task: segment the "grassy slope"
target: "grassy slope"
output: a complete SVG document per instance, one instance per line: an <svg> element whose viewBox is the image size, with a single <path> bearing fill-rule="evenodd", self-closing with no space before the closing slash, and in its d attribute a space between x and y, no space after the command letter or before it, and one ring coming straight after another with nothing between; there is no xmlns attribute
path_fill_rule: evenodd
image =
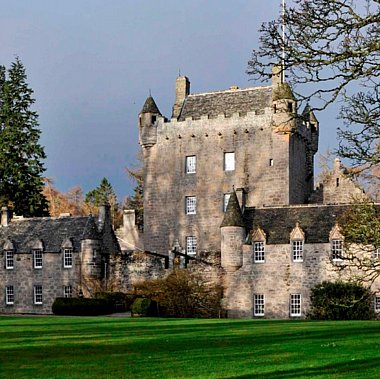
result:
<svg viewBox="0 0 380 379"><path fill-rule="evenodd" d="M314 322L238 320L185 320L59 317L0 317L0 378L175 378L367 378L380 378L380 323L368 321L358 322Z"/></svg>

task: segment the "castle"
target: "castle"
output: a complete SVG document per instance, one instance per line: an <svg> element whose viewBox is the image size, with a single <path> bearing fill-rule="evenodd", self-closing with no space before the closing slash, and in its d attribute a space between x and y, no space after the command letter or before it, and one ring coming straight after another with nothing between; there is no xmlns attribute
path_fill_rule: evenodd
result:
<svg viewBox="0 0 380 379"><path fill-rule="evenodd" d="M333 172L314 190L314 156L318 150L319 122L308 106L299 114L296 100L289 85L282 80L281 69L274 67L271 86L242 89L234 86L225 91L191 94L189 78L180 75L176 81L175 101L170 120L163 116L150 95L138 116L139 138L144 162L144 232L136 226L134 210L125 210L123 227L114 232L111 227L107 207L102 207L99 219L63 217L56 219L9 220L5 209L0 235L1 253L5 268L0 269L0 285L5 293L0 312L49 313L54 297L82 294L88 296L95 292L96 282L106 285L116 284L119 289L130 290L138 280L166 275L172 269L174 261L203 275L205 280L219 283L223 288L223 304L229 317L302 318L306 316L310 305L310 289L324 280L336 280L342 275L333 268L342 253L343 241L337 220L355 195L364 196L362 191L346 176L339 160L335 161ZM380 312L380 294L374 300L376 310ZM373 292L380 291L380 282L374 282Z"/></svg>

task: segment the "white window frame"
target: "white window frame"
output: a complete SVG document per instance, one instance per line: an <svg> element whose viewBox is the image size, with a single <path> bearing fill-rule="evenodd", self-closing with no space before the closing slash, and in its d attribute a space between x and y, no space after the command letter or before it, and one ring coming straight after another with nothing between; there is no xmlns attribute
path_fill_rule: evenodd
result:
<svg viewBox="0 0 380 379"><path fill-rule="evenodd" d="M290 316L293 317L298 317L302 315L302 308L301 310L302 302L302 298L300 293L296 293L298 294L290 294L290 301L289 306Z"/></svg>
<svg viewBox="0 0 380 379"><path fill-rule="evenodd" d="M224 171L234 171L235 169L235 152L225 152L224 155Z"/></svg>
<svg viewBox="0 0 380 379"><path fill-rule="evenodd" d="M32 251L33 255L33 267L36 269L42 269L43 267L43 253L41 249L36 249Z"/></svg>
<svg viewBox="0 0 380 379"><path fill-rule="evenodd" d="M186 156L186 174L195 174L196 172L196 156L194 155L190 155L192 156Z"/></svg>
<svg viewBox="0 0 380 379"><path fill-rule="evenodd" d="M187 255L194 256L196 255L197 251L197 237L193 236L187 236L186 239L186 251Z"/></svg>
<svg viewBox="0 0 380 379"><path fill-rule="evenodd" d="M292 250L292 254L293 262L303 262L304 258L304 240L296 239L291 241Z"/></svg>
<svg viewBox="0 0 380 379"><path fill-rule="evenodd" d="M6 286L5 289L5 299L6 305L13 305L14 303L14 286Z"/></svg>
<svg viewBox="0 0 380 379"><path fill-rule="evenodd" d="M333 261L342 261L343 253L343 241L340 239L332 239L331 242L331 256Z"/></svg>
<svg viewBox="0 0 380 379"><path fill-rule="evenodd" d="M12 269L14 269L14 252L10 250L9 250L5 252L5 268L9 270Z"/></svg>
<svg viewBox="0 0 380 379"><path fill-rule="evenodd" d="M254 316L259 316L261 317L265 315L265 295L263 294L254 294Z"/></svg>
<svg viewBox="0 0 380 379"><path fill-rule="evenodd" d="M64 269L65 268L72 268L73 266L73 250L70 248L65 248L63 252Z"/></svg>
<svg viewBox="0 0 380 379"><path fill-rule="evenodd" d="M187 215L191 215L196 214L196 205L197 201L196 196L187 196L186 199L186 213Z"/></svg>
<svg viewBox="0 0 380 379"><path fill-rule="evenodd" d="M380 248L375 248L374 253L374 258L376 259L380 259Z"/></svg>
<svg viewBox="0 0 380 379"><path fill-rule="evenodd" d="M223 212L225 213L227 209L228 203L231 196L231 193L225 193L223 196Z"/></svg>
<svg viewBox="0 0 380 379"><path fill-rule="evenodd" d="M254 241L253 244L253 249L254 263L261 263L265 262L265 242L263 241Z"/></svg>
<svg viewBox="0 0 380 379"><path fill-rule="evenodd" d="M375 295L374 302L374 309L376 313L380 313L380 295Z"/></svg>
<svg viewBox="0 0 380 379"><path fill-rule="evenodd" d="M64 298L71 298L72 296L72 286L70 285L65 285L64 288L63 294Z"/></svg>
<svg viewBox="0 0 380 379"><path fill-rule="evenodd" d="M36 285L35 284L33 293L34 297L34 303L35 305L39 305L43 304L43 294L42 285Z"/></svg>

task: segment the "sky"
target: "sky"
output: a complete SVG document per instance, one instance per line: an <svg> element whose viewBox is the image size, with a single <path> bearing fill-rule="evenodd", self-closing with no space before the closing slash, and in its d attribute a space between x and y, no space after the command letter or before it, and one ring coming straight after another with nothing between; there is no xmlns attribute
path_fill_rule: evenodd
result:
<svg viewBox="0 0 380 379"><path fill-rule="evenodd" d="M52 178L57 189L64 192L75 186L80 186L85 193L99 185L102 178L106 177L114 187L120 201L132 192L134 184L127 177L124 168L137 166L138 138L137 117L150 91L162 114L169 117L174 100L175 80L179 72L190 79L192 93L228 89L232 84L244 88L259 85L245 73L252 49L258 47L260 24L278 17L282 0L64 0L0 0L0 64L9 67L17 55L26 68L29 86L34 90L35 103L33 108L38 112L41 132L41 141L47 155L45 176ZM317 115L320 122L320 153L337 147L336 122L337 109L333 107Z"/></svg>

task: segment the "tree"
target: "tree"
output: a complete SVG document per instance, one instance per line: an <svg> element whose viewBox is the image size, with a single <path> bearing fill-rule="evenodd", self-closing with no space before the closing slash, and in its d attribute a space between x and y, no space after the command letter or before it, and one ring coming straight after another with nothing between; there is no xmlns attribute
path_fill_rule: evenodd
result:
<svg viewBox="0 0 380 379"><path fill-rule="evenodd" d="M89 208L92 213L98 213L98 206L105 204L109 204L111 208L111 215L113 219L114 227L118 226L121 222L121 218L122 218L117 199L116 195L112 186L110 182L104 177L101 181L100 185L94 189L88 192L85 197L85 202Z"/></svg>
<svg viewBox="0 0 380 379"><path fill-rule="evenodd" d="M46 157L43 147L39 144L40 131L38 127L38 114L30 109L35 101L32 96L33 90L29 88L26 82L27 77L24 66L17 57L7 73L5 67L0 66L0 205L11 207L15 213L29 217L46 215L48 207L46 199L42 193L43 185L42 174L45 170L42 162Z"/></svg>
<svg viewBox="0 0 380 379"><path fill-rule="evenodd" d="M338 152L341 157L350 159L356 174L380 164L380 84L378 79L380 75L380 0L312 0L293 0L294 5L286 8L284 14L276 20L263 24L260 30L260 48L253 51L247 72L257 78L270 78L272 66L281 62L290 82L296 90L296 95L299 101L307 102L312 99L317 102L313 109L321 110L337 100L344 100L339 116L344 120L344 127L339 130L341 141ZM282 32L283 22L286 26L284 39ZM375 176L375 180L379 180L379 176Z"/></svg>

